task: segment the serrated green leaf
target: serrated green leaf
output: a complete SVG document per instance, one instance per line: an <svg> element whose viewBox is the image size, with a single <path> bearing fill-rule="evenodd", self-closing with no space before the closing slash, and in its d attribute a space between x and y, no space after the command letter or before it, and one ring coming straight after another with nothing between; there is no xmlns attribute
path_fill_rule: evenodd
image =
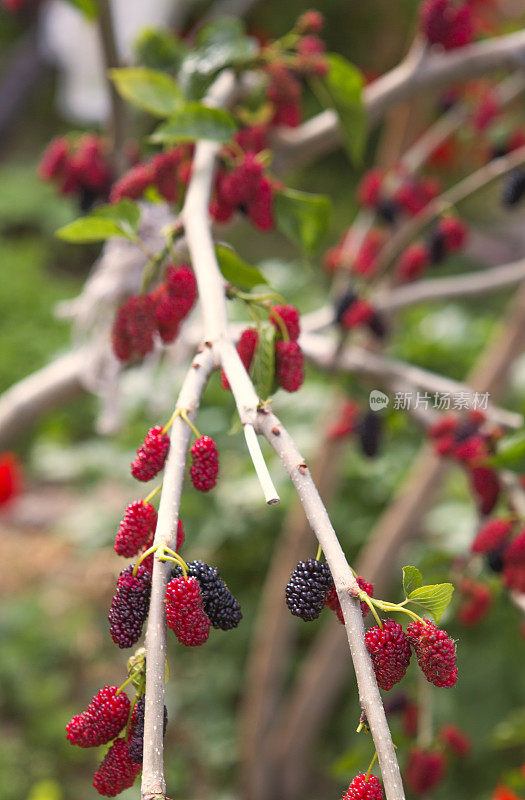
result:
<svg viewBox="0 0 525 800"><path fill-rule="evenodd" d="M273 382L275 367L275 344L276 328L271 324L265 324L260 328L258 341L250 372L254 385L256 391L261 400L266 400L270 394Z"/></svg>
<svg viewBox="0 0 525 800"><path fill-rule="evenodd" d="M504 468L521 473L525 472L525 431L521 431L503 438L498 442L495 455L490 458L489 462L491 466Z"/></svg>
<svg viewBox="0 0 525 800"><path fill-rule="evenodd" d="M339 54L328 54L326 57L329 64L329 69L324 79L323 85L334 109L339 117L348 155L353 164L359 164L362 160L367 134L367 123L365 107L363 101L363 78L360 70Z"/></svg>
<svg viewBox="0 0 525 800"><path fill-rule="evenodd" d="M171 116L175 110L183 104L184 99L181 91L173 79L164 72L143 67L111 69L109 74L120 94L131 103L140 109L156 116L165 117Z"/></svg>
<svg viewBox="0 0 525 800"><path fill-rule="evenodd" d="M223 143L229 142L236 130L236 125L230 114L222 109L210 108L196 102L192 102L183 106L165 122L161 123L149 139L155 143L170 144L200 140L208 140Z"/></svg>
<svg viewBox="0 0 525 800"><path fill-rule="evenodd" d="M230 248L224 245L216 245L216 253L218 262L221 272L226 280L233 285L241 289L251 289L258 285L267 284L265 277L257 268L250 265L245 262Z"/></svg>
<svg viewBox="0 0 525 800"><path fill-rule="evenodd" d="M68 3L78 9L84 16L90 20L95 20L98 16L98 6L95 0L66 0Z"/></svg>
<svg viewBox="0 0 525 800"><path fill-rule="evenodd" d="M225 67L240 66L250 62L259 50L256 40L246 35L241 21L233 17L223 17L204 27L196 37L196 48L191 51L183 61L179 74L180 83L187 95L193 98L200 98L204 93L218 72Z"/></svg>
<svg viewBox="0 0 525 800"><path fill-rule="evenodd" d="M321 195L310 194L287 188L275 194L274 207L277 227L309 255L315 252L319 247L328 229L331 209L330 201L328 197Z"/></svg>
<svg viewBox="0 0 525 800"><path fill-rule="evenodd" d="M160 29L146 28L141 31L134 44L137 61L146 67L156 70L174 71L178 69L187 52L187 47L184 42L176 37L168 31Z"/></svg>
<svg viewBox="0 0 525 800"><path fill-rule="evenodd" d="M134 241L140 218L140 209L133 201L125 199L115 204L100 206L88 215L78 219L58 230L56 236L65 241L79 243L102 241L115 237L123 237Z"/></svg>
<svg viewBox="0 0 525 800"><path fill-rule="evenodd" d="M454 588L451 583L444 583L440 584L422 586L413 590L409 595L409 599L422 607L432 615L437 623L450 603Z"/></svg>
<svg viewBox="0 0 525 800"><path fill-rule="evenodd" d="M407 598L412 591L422 586L423 582L422 574L418 568L410 565L403 567L403 590Z"/></svg>

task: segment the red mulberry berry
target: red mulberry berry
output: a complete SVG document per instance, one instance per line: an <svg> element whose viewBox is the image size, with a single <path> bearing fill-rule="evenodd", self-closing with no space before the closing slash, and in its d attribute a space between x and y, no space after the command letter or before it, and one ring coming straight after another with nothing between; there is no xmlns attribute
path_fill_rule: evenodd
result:
<svg viewBox="0 0 525 800"><path fill-rule="evenodd" d="M235 167L232 171L225 175L220 185L220 191L221 197L226 204L236 207L249 203L255 196L259 189L260 183L263 177L263 168L261 163L257 159L255 153L246 153L243 158L242 162Z"/></svg>
<svg viewBox="0 0 525 800"><path fill-rule="evenodd" d="M217 569L201 561L195 561L187 563L187 571L189 576L197 579L201 593L204 611L214 628L226 631L237 627L242 617L241 608L237 599L232 595ZM173 578L178 577L183 573L180 567L174 567L171 574Z"/></svg>
<svg viewBox="0 0 525 800"><path fill-rule="evenodd" d="M62 136L54 139L47 146L41 158L38 168L38 175L43 180L63 180L70 169L70 148L68 139Z"/></svg>
<svg viewBox="0 0 525 800"><path fill-rule="evenodd" d="M471 741L463 731L455 725L449 724L442 727L440 731L440 738L445 747L454 755L460 758L466 758L470 753L472 748Z"/></svg>
<svg viewBox="0 0 525 800"><path fill-rule="evenodd" d="M329 428L327 432L327 438L331 440L337 440L350 435L356 430L356 422L359 411L358 404L347 400L342 406L337 419Z"/></svg>
<svg viewBox="0 0 525 800"><path fill-rule="evenodd" d="M358 252L353 265L353 270L356 274L370 277L375 273L377 259L385 240L385 232L378 229L372 229L366 237Z"/></svg>
<svg viewBox="0 0 525 800"><path fill-rule="evenodd" d="M409 642L400 624L391 619L383 621L383 628L376 626L369 629L365 634L366 645L371 657L378 684L382 689L388 691L404 677L410 662L411 654Z"/></svg>
<svg viewBox="0 0 525 800"><path fill-rule="evenodd" d="M355 303L352 303L341 319L341 324L343 328L349 330L360 325L366 324L371 320L374 313L374 308L368 301L361 299L356 299Z"/></svg>
<svg viewBox="0 0 525 800"><path fill-rule="evenodd" d="M328 593L325 605L335 612L340 622L344 624L344 618L335 586L332 586ZM374 593L373 585L365 581L361 576L357 576L356 580L361 590L367 593L372 598ZM365 617L370 610L368 604L364 601L360 601L360 604L363 617Z"/></svg>
<svg viewBox="0 0 525 800"><path fill-rule="evenodd" d="M193 463L190 469L191 480L195 488L200 491L205 492L210 491L216 484L217 478L219 471L219 460L217 448L213 439L208 436L204 435L195 440L190 451L192 457Z"/></svg>
<svg viewBox="0 0 525 800"><path fill-rule="evenodd" d="M84 713L74 716L66 726L67 739L73 744L83 747L96 747L107 743L113 739L120 733L127 723L130 710L130 700L124 692L117 693L119 687L113 686L104 686L92 699Z"/></svg>
<svg viewBox="0 0 525 800"><path fill-rule="evenodd" d="M367 776L363 773L356 776L352 781L346 792L341 800L383 800L383 791L382 784L376 776L372 775Z"/></svg>
<svg viewBox="0 0 525 800"><path fill-rule="evenodd" d="M467 238L468 229L465 223L459 218L452 216L446 216L441 218L438 224L438 230L443 237L446 250L449 254L455 252L463 247Z"/></svg>
<svg viewBox="0 0 525 800"><path fill-rule="evenodd" d="M130 759L127 742L122 738L117 738L108 751L94 776L93 785L99 794L109 797L113 797L132 786L141 769L141 765L134 764Z"/></svg>
<svg viewBox="0 0 525 800"><path fill-rule="evenodd" d="M299 562L293 571L285 590L286 604L293 615L298 616L305 621L311 621L317 619L325 605L329 590L333 584L333 580L328 564L314 559Z"/></svg>
<svg viewBox="0 0 525 800"><path fill-rule="evenodd" d="M255 353L258 341L258 334L256 330L252 328L246 328L241 334L236 346L237 351L242 362L246 370L249 372ZM231 387L223 370L221 373L221 383L224 389L228 389Z"/></svg>
<svg viewBox="0 0 525 800"><path fill-rule="evenodd" d="M177 300L170 295L166 289L165 284L161 284L152 294L155 305L155 320L158 332L162 341L166 344L173 342L178 334L182 318Z"/></svg>
<svg viewBox="0 0 525 800"><path fill-rule="evenodd" d="M174 203L177 199L177 169L180 156L180 152L177 147L172 150L156 154L151 160L149 165L152 176L152 181L161 196L169 203Z"/></svg>
<svg viewBox="0 0 525 800"><path fill-rule="evenodd" d="M153 541L157 519L156 509L149 503L138 500L128 506L119 527L116 537L114 548L118 555L126 557L132 557L142 550L150 547Z"/></svg>
<svg viewBox="0 0 525 800"><path fill-rule="evenodd" d="M235 135L235 139L242 149L246 152L258 153L267 148L268 128L266 125L260 124L241 128Z"/></svg>
<svg viewBox="0 0 525 800"><path fill-rule="evenodd" d="M415 652L419 666L429 682L439 687L453 687L457 680L456 652L454 642L444 630L440 629L433 623L429 621L412 621L407 628L407 636Z"/></svg>
<svg viewBox="0 0 525 800"><path fill-rule="evenodd" d="M468 579L464 579L458 587L463 599L457 615L458 622L464 625L469 626L476 625L488 614L491 604L491 593L488 587L484 584Z"/></svg>
<svg viewBox="0 0 525 800"><path fill-rule="evenodd" d="M275 373L276 380L279 386L289 392L295 392L300 388L304 380L304 356L298 343L294 341L287 342L278 340L275 345L276 364Z"/></svg>
<svg viewBox="0 0 525 800"><path fill-rule="evenodd" d="M300 332L300 328L299 313L296 307L292 305L276 305L271 309L269 317L270 321L277 330L278 335L282 335L282 325L286 329L289 339L295 341L299 338Z"/></svg>
<svg viewBox="0 0 525 800"><path fill-rule="evenodd" d="M403 731L406 736L413 737L418 733L419 716L420 710L418 705L409 701L406 705L404 711L403 710L402 723Z"/></svg>
<svg viewBox="0 0 525 800"><path fill-rule="evenodd" d="M510 590L514 590L521 593L525 593L525 564L507 564L503 563L503 569L502 573L505 586Z"/></svg>
<svg viewBox="0 0 525 800"><path fill-rule="evenodd" d="M158 425L149 429L144 441L137 451L137 455L131 466L131 473L136 479L144 482L150 480L162 470L165 462L169 447L170 439L161 426Z"/></svg>
<svg viewBox="0 0 525 800"><path fill-rule="evenodd" d="M472 552L485 554L498 549L506 543L512 529L512 524L508 519L497 518L489 521L481 527L471 545Z"/></svg>
<svg viewBox="0 0 525 800"><path fill-rule="evenodd" d="M180 318L184 318L191 310L195 302L197 295L197 286L195 276L192 269L186 264L182 264L177 267L169 266L166 273L166 288L168 293L177 300Z"/></svg>
<svg viewBox="0 0 525 800"><path fill-rule="evenodd" d="M297 22L295 27L298 33L302 34L307 33L318 33L323 29L324 23L323 15L318 10L310 9L301 14Z"/></svg>
<svg viewBox="0 0 525 800"><path fill-rule="evenodd" d="M141 564L138 568L137 575L133 576L133 564L125 568L120 574L108 617L112 639L121 648L129 648L137 642L142 632L142 628L148 613L151 588L151 572Z"/></svg>
<svg viewBox="0 0 525 800"><path fill-rule="evenodd" d="M155 306L151 296L147 295L130 297L118 310L113 327L112 334L113 351L118 358L124 361L135 355L144 356L153 349L154 344L153 335L156 329L155 314Z"/></svg>
<svg viewBox="0 0 525 800"><path fill-rule="evenodd" d="M178 640L186 646L195 646L202 645L209 637L210 621L204 612L201 593L198 581L193 576L186 579L182 576L169 581L166 591L166 611L168 627L173 630Z"/></svg>
<svg viewBox="0 0 525 800"><path fill-rule="evenodd" d="M443 757L440 753L413 748L410 752L404 776L407 785L414 794L418 796L425 795L438 785L442 781L445 770L445 761Z"/></svg>
<svg viewBox="0 0 525 800"><path fill-rule="evenodd" d="M399 279L403 281L412 281L419 278L429 263L429 255L426 246L422 243L415 243L408 247L401 256L396 268L396 273Z"/></svg>
<svg viewBox="0 0 525 800"><path fill-rule="evenodd" d="M146 164L140 163L135 166L119 179L113 186L110 193L110 203L116 203L122 199L127 198L133 200L141 198L145 191L151 184L153 180L153 176L150 166Z"/></svg>
<svg viewBox="0 0 525 800"><path fill-rule="evenodd" d="M525 530L522 530L511 542L506 550L504 558L507 564L525 564Z"/></svg>
<svg viewBox="0 0 525 800"><path fill-rule="evenodd" d="M471 7L467 4L456 6L452 4L451 0L425 0L420 7L420 19L423 32L429 44L439 44L448 50L463 46L469 43L473 39L474 30Z"/></svg>
<svg viewBox="0 0 525 800"><path fill-rule="evenodd" d="M111 173L104 149L103 141L97 135L85 134L79 141L76 152L71 161L71 167L80 185L90 190L100 196L105 197L111 182Z"/></svg>
<svg viewBox="0 0 525 800"><path fill-rule="evenodd" d="M469 474L472 487L476 496L478 507L482 515L489 515L493 510L498 500L500 491L500 487L498 475L496 471L488 467L479 466L471 468Z"/></svg>
<svg viewBox="0 0 525 800"><path fill-rule="evenodd" d="M380 200L380 194L384 177L382 171L378 169L371 169L363 177L357 189L357 197L360 204L364 206L374 208Z"/></svg>
<svg viewBox="0 0 525 800"><path fill-rule="evenodd" d="M248 202L247 207L248 217L255 226L261 230L266 231L274 229L273 202L273 190L271 182L264 176L259 183L254 197Z"/></svg>

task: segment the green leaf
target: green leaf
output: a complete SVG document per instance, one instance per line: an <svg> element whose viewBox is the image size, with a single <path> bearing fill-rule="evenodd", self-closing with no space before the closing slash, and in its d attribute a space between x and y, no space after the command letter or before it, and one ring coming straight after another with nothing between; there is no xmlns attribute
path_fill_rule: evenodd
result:
<svg viewBox="0 0 525 800"><path fill-rule="evenodd" d="M137 61L147 67L156 70L173 71L178 69L187 52L187 48L183 41L179 39L169 32L161 29L146 28L141 31L134 44Z"/></svg>
<svg viewBox="0 0 525 800"><path fill-rule="evenodd" d="M362 95L363 85L363 78L360 70L339 54L328 54L329 71L325 77L323 84L331 104L339 116L347 152L352 163L359 164L362 160L367 134L367 124L366 113Z"/></svg>
<svg viewBox="0 0 525 800"><path fill-rule="evenodd" d="M56 236L65 241L77 243L86 243L106 240L115 237L125 238L135 240L140 217L140 211L137 205L131 201L125 199L114 205L101 206L85 217L80 218L61 228L56 232Z"/></svg>
<svg viewBox="0 0 525 800"><path fill-rule="evenodd" d="M310 194L287 188L275 194L275 206L274 204L277 227L309 255L315 252L319 247L328 229L331 207L328 197L321 195Z"/></svg>
<svg viewBox="0 0 525 800"><path fill-rule="evenodd" d="M408 565L408 566L403 567L403 590L407 598L412 591L422 586L423 580L420 570L413 566Z"/></svg>
<svg viewBox="0 0 525 800"><path fill-rule="evenodd" d="M108 72L116 87L122 96L137 107L154 115L162 117L169 117L183 102L183 94L173 79L163 72L143 67L126 68L113 69Z"/></svg>
<svg viewBox="0 0 525 800"><path fill-rule="evenodd" d="M223 17L204 27L196 37L196 48L191 51L183 61L179 75L179 79L184 90L188 95L194 98L200 98L213 80L218 71L226 67L239 66L249 63L257 53L258 47L256 40L245 35L243 24L235 17Z"/></svg>
<svg viewBox="0 0 525 800"><path fill-rule="evenodd" d="M262 400L266 400L270 394L273 382L275 367L275 343L276 329L272 324L268 323L263 325L260 330L257 346L251 368L250 372L256 392Z"/></svg>
<svg viewBox="0 0 525 800"><path fill-rule="evenodd" d="M520 473L525 472L525 431L521 431L503 438L498 442L495 455L490 458L490 464L495 467L502 467Z"/></svg>
<svg viewBox="0 0 525 800"><path fill-rule="evenodd" d="M217 108L210 108L196 102L186 104L182 107L166 121L160 124L150 138L153 143L172 144L178 142L188 142L198 140L207 140L224 143L230 140L236 129L235 122L228 112Z"/></svg>
<svg viewBox="0 0 525 800"><path fill-rule="evenodd" d="M450 603L454 588L451 583L443 583L441 584L422 586L413 590L409 595L409 599L421 606L432 615L437 623Z"/></svg>
<svg viewBox="0 0 525 800"><path fill-rule="evenodd" d="M246 263L229 247L222 245L217 245L215 249L220 270L226 280L233 285L241 289L251 289L260 284L267 284L265 277L258 269Z"/></svg>
<svg viewBox="0 0 525 800"><path fill-rule="evenodd" d="M68 3L78 9L84 16L90 20L95 20L98 16L98 6L95 0L67 0Z"/></svg>

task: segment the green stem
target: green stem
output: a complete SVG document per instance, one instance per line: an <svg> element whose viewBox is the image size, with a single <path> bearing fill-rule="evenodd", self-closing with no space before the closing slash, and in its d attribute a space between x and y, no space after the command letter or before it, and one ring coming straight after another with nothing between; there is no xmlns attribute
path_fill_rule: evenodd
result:
<svg viewBox="0 0 525 800"><path fill-rule="evenodd" d="M316 557L315 560L318 561L320 560L323 553L321 545L319 545L317 551Z"/></svg>
<svg viewBox="0 0 525 800"><path fill-rule="evenodd" d="M395 612L404 613L411 617L414 620L419 621L424 623L424 620L414 612L400 604L396 604L390 603L383 601L372 599L372 603L378 608L384 611L391 611Z"/></svg>
<svg viewBox="0 0 525 800"><path fill-rule="evenodd" d="M175 409L175 410L166 425L162 428L162 433L167 433L171 427L174 421L177 416L182 415L182 410L180 409Z"/></svg>
<svg viewBox="0 0 525 800"><path fill-rule="evenodd" d="M129 677L118 689L116 694L118 695L128 684L132 682L133 678L134 677Z"/></svg>
<svg viewBox="0 0 525 800"><path fill-rule="evenodd" d="M163 561L166 560L172 561L180 566L183 572L184 578L187 579L188 575L188 568L186 563L180 555L164 544L162 547L162 551L158 558Z"/></svg>
<svg viewBox="0 0 525 800"><path fill-rule="evenodd" d="M154 544L149 548L141 554L133 570L133 577L136 577L140 564L151 554L155 552L159 546Z"/></svg>
<svg viewBox="0 0 525 800"><path fill-rule="evenodd" d="M289 341L289 337L288 330L285 324L283 319L279 313L274 310L271 310L270 317L272 321L276 321L280 330L281 335L284 341L287 342Z"/></svg>
<svg viewBox="0 0 525 800"><path fill-rule="evenodd" d="M188 425L191 429L197 438L201 438L201 434L191 421L186 410L187 409L180 409L178 413L179 413L182 418Z"/></svg>
<svg viewBox="0 0 525 800"><path fill-rule="evenodd" d="M360 591L358 596L360 600L363 600L369 607L378 624L381 629L383 628L382 622L377 613L374 607L374 602L369 596L366 592Z"/></svg>
<svg viewBox="0 0 525 800"><path fill-rule="evenodd" d="M161 483L144 498L142 502L145 504L148 503L161 491L162 487L162 483Z"/></svg>
<svg viewBox="0 0 525 800"><path fill-rule="evenodd" d="M366 781L367 783L370 777L371 771L377 758L377 752L376 750L374 756L372 759L367 771L366 776Z"/></svg>

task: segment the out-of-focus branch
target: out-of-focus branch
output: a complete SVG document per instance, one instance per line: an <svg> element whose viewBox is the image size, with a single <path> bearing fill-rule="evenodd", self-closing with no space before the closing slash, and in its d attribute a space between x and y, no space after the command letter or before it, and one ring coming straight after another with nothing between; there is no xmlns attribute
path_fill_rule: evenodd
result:
<svg viewBox="0 0 525 800"><path fill-rule="evenodd" d="M460 49L443 53L429 53L423 58L421 52L413 49L404 61L392 70L366 87L364 96L370 124L376 124L392 106L426 90L471 79L504 68L521 67L525 56L525 31L515 33L476 43ZM274 135L274 146L276 151L275 166L278 171L293 168L316 159L341 145L342 138L336 113L328 109L294 129L281 129Z"/></svg>
<svg viewBox="0 0 525 800"><path fill-rule="evenodd" d="M126 134L126 128L128 115L126 106L123 99L110 79L108 73L110 69L120 67L115 34L114 23L110 0L99 0L98 28L106 73L106 82L110 103L110 110L107 124L111 150L110 157L117 176L124 171L126 164L124 149Z"/></svg>
<svg viewBox="0 0 525 800"><path fill-rule="evenodd" d="M146 636L146 684L142 787L143 800L164 796L166 791L164 776L163 739L164 695L166 651L166 623L164 599L171 563L154 558L150 605ZM159 508L154 544L172 547L176 539L178 516L188 448L192 429L178 415L173 422L170 435L170 447L163 475L163 485ZM207 381L215 365L211 349L205 346L201 353L196 356L183 383L177 402L176 409L185 409L190 418L194 419Z"/></svg>

